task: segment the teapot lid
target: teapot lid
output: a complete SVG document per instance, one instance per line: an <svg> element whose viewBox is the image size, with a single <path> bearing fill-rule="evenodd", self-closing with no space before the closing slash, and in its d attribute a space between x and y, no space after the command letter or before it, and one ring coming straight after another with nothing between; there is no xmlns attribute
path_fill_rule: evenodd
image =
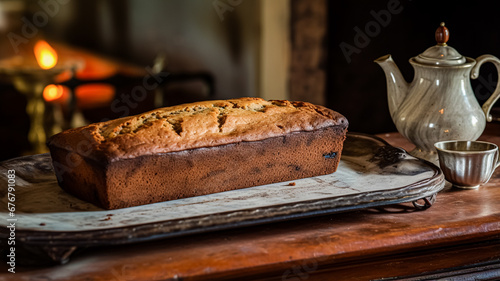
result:
<svg viewBox="0 0 500 281"><path fill-rule="evenodd" d="M446 43L449 38L449 30L445 27L445 23L443 21L435 32L435 37L438 45L429 48L424 52L416 57L414 59L421 64L441 66L440 65L446 66L462 64L466 62L466 58L459 53L454 48L447 45Z"/></svg>

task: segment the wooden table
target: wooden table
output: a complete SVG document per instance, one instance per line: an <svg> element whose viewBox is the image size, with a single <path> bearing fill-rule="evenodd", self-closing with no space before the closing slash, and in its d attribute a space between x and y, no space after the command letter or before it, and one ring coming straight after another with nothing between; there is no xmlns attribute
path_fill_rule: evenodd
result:
<svg viewBox="0 0 500 281"><path fill-rule="evenodd" d="M474 276L480 280L500 280L500 169L498 169L489 183L476 190L460 190L448 187L439 194L433 207L424 211L417 211L409 204L397 205L382 209L372 209L232 230L130 245L103 247L88 249L76 254L68 264L48 267L16 267L17 274L8 273L4 262L0 267L0 280L228 280L367 280L403 276L412 280L423 280L423 276L434 281L440 277L459 276L469 280ZM500 124L490 124L481 139L500 144ZM411 149L411 145L397 133L380 135L395 146Z"/></svg>

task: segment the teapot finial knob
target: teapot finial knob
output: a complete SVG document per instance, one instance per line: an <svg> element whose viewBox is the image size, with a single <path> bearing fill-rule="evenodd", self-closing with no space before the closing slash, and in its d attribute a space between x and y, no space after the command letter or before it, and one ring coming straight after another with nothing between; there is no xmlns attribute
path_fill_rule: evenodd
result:
<svg viewBox="0 0 500 281"><path fill-rule="evenodd" d="M449 39L449 31L447 27L445 27L445 23L443 21L437 29L435 33L435 38L439 46L445 46L448 44L446 44Z"/></svg>

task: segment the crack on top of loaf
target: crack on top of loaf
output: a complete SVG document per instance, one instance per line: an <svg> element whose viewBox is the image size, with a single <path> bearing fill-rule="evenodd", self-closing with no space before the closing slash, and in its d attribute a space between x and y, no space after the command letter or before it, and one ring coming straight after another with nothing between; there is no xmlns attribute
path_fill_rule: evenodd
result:
<svg viewBox="0 0 500 281"><path fill-rule="evenodd" d="M219 132L222 132L223 130L222 128L225 123L227 119L227 114L223 113L224 112L219 112L218 116L217 117Z"/></svg>
<svg viewBox="0 0 500 281"><path fill-rule="evenodd" d="M130 127L131 123L132 122L128 121L118 127L117 129L118 129L116 133L117 135L120 134L130 133L132 131Z"/></svg>
<svg viewBox="0 0 500 281"><path fill-rule="evenodd" d="M232 108L246 110L248 111L261 112L265 111L267 106L265 104L255 103L242 105L236 102L230 101L228 102L231 103L233 105Z"/></svg>
<svg viewBox="0 0 500 281"><path fill-rule="evenodd" d="M146 128L152 126L153 122L146 122L148 123L144 122L145 121L147 120L144 120L142 124L141 124L135 128L132 132L135 133L139 132L138 131Z"/></svg>
<svg viewBox="0 0 500 281"><path fill-rule="evenodd" d="M308 105L308 103L301 101L294 101L290 103L292 104L291 105L296 108L303 107L307 107Z"/></svg>
<svg viewBox="0 0 500 281"><path fill-rule="evenodd" d="M227 101L233 106L230 108L242 108L241 105L238 104L238 103L231 101Z"/></svg>
<svg viewBox="0 0 500 281"><path fill-rule="evenodd" d="M182 121L178 119L167 119L167 122L170 123L171 126L174 132L179 136L181 136L182 130Z"/></svg>
<svg viewBox="0 0 500 281"><path fill-rule="evenodd" d="M273 105L282 107L291 106L295 107L290 101L284 100L272 100L270 101Z"/></svg>
<svg viewBox="0 0 500 281"><path fill-rule="evenodd" d="M228 101L218 101L213 104L213 107L221 109L229 109L234 107L234 102Z"/></svg>
<svg viewBox="0 0 500 281"><path fill-rule="evenodd" d="M176 111L167 112L166 114L161 115L161 118L166 118L167 115L178 115L184 112L187 112L183 110L178 110Z"/></svg>
<svg viewBox="0 0 500 281"><path fill-rule="evenodd" d="M199 105L191 107L186 107L185 110L185 112L193 112L195 113L202 112L208 109L208 107L202 106L197 106Z"/></svg>
<svg viewBox="0 0 500 281"><path fill-rule="evenodd" d="M313 107L314 110L321 115L329 118L332 118L331 112L326 110L321 109L323 108Z"/></svg>
<svg viewBox="0 0 500 281"><path fill-rule="evenodd" d="M139 131L152 125L154 121L158 120L157 112L153 112L153 113L141 115L126 122L119 127L120 129L114 134L118 135L130 133L135 133ZM113 135L110 135L110 137L113 137Z"/></svg>

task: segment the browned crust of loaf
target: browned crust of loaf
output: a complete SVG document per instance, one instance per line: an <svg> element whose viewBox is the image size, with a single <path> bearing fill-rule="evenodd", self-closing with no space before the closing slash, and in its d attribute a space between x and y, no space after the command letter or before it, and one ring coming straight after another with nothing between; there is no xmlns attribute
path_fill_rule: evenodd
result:
<svg viewBox="0 0 500 281"><path fill-rule="evenodd" d="M54 147L74 152L83 157L93 159L100 162L110 162L142 156L201 148L218 146L245 141L258 141L294 132L311 131L333 126L340 126L346 129L348 125L347 118L332 110L305 102L275 101L268 101L258 98L241 98L239 99L208 101L192 103L158 109L134 116L93 124L83 127L67 130L51 137L48 142L49 148Z"/></svg>
<svg viewBox="0 0 500 281"><path fill-rule="evenodd" d="M339 163L346 132L346 128L341 126L333 126L308 132L296 132L255 142L242 142L218 146L154 155L149 155L108 163L101 163L82 157L75 153L54 147L51 150L55 167L69 167L68 159L80 163L70 171L64 171L57 173L59 183L62 188L73 195L107 209L115 209L220 192L225 191L327 174L335 172Z"/></svg>

